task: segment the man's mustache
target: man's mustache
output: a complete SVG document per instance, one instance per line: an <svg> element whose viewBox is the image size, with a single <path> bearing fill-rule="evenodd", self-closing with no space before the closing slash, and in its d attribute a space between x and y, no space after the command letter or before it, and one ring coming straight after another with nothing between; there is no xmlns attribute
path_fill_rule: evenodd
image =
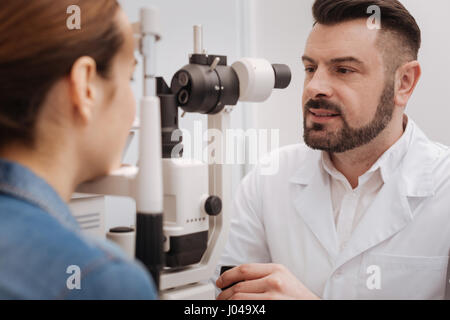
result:
<svg viewBox="0 0 450 320"><path fill-rule="evenodd" d="M311 99L305 103L305 107L306 111L309 111L309 109L321 109L328 110L336 112L340 114L342 114L342 110L340 106L331 102L327 100L323 99L313 100Z"/></svg>

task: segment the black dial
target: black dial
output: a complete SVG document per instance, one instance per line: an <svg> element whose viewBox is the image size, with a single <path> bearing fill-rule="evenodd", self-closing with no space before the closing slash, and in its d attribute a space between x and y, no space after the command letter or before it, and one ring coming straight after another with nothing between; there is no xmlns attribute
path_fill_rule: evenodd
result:
<svg viewBox="0 0 450 320"><path fill-rule="evenodd" d="M222 202L220 198L216 196L211 196L206 200L205 205L205 210L208 215L215 216L219 214L222 210Z"/></svg>

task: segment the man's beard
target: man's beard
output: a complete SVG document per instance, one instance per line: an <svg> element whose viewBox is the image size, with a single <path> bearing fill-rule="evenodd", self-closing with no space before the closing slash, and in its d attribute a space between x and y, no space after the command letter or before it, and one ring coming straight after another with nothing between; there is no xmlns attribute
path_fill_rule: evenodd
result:
<svg viewBox="0 0 450 320"><path fill-rule="evenodd" d="M387 83L381 95L379 104L375 115L372 121L367 125L361 128L354 129L349 126L342 111L341 107L324 99L310 100L305 104L304 117L304 140L307 145L314 149L327 151L331 153L340 153L357 148L368 143L378 136L387 126L390 122L392 118L395 106L394 101L394 84L393 83ZM340 119L343 123L343 127L334 132L327 132L325 136L319 137L314 137L314 132L326 131L326 125L318 123L313 123L311 127L307 128L306 119L309 109L322 109L334 111L340 113Z"/></svg>

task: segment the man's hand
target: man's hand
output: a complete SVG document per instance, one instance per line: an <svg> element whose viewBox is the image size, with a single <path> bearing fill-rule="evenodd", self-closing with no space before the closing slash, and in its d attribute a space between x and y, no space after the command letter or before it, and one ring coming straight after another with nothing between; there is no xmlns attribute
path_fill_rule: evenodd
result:
<svg viewBox="0 0 450 320"><path fill-rule="evenodd" d="M277 264L244 264L227 271L222 274L216 282L217 287L221 288L225 288L231 284L236 283L235 285L223 291L217 298L219 300L288 300L292 299L309 300L320 299L310 291L288 270L284 266Z"/></svg>

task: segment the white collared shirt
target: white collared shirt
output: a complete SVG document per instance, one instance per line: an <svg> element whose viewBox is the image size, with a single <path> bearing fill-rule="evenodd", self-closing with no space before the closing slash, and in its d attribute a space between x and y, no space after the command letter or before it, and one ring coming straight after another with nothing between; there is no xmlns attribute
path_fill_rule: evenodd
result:
<svg viewBox="0 0 450 320"><path fill-rule="evenodd" d="M324 170L329 174L331 197L335 224L341 251L344 249L352 234L364 214L371 205L385 181L385 178L389 177L391 172L400 164L401 160L406 153L412 137L410 128L406 114L404 120L404 132L400 139L385 152L373 165L368 171L358 178L358 185L354 190L344 175L334 167L328 152L322 151L321 163Z"/></svg>

